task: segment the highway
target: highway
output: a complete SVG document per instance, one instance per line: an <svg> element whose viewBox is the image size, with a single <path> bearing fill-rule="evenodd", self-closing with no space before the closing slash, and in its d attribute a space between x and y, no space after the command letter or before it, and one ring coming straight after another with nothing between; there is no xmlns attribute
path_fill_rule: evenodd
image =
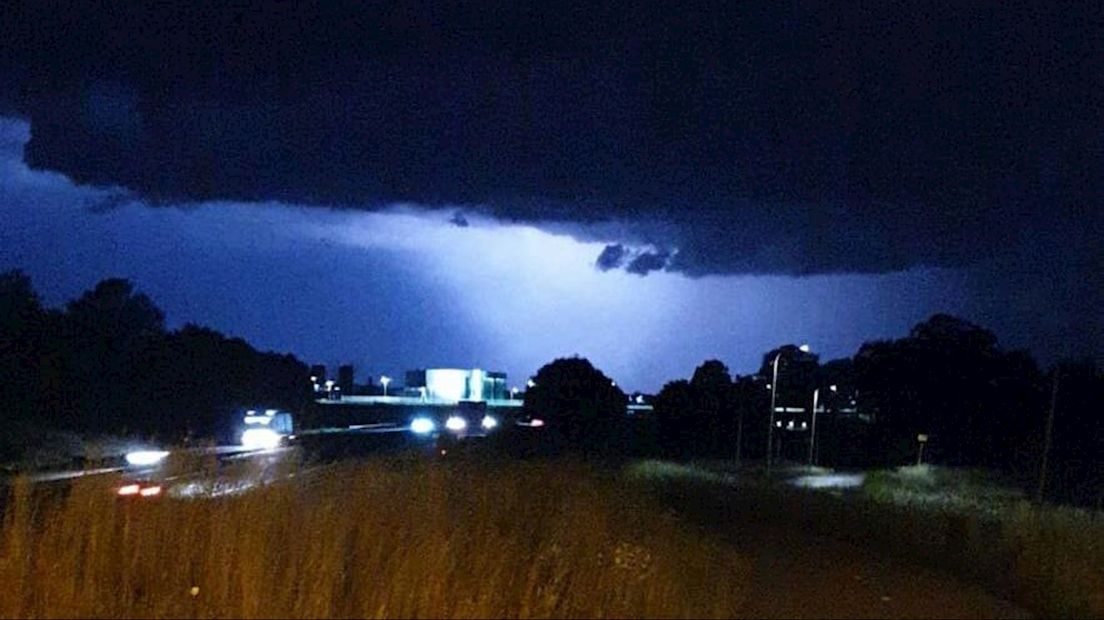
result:
<svg viewBox="0 0 1104 620"><path fill-rule="evenodd" d="M293 448L260 449L244 447L240 445L225 445L171 450L173 457L190 457L200 461L205 457L214 457L220 466L251 459L260 460L302 452L299 446L306 447L307 456L317 456L325 460L332 460L345 454L359 455L413 444L408 427L389 423L352 425L340 428L333 427L306 430L297 434ZM55 471L35 472L27 474L27 479L34 483L59 483L87 477L117 474L140 476L154 476L156 468L127 466L124 461L124 455L120 454L107 461L113 464L105 466ZM383 436L373 441L364 441L364 435L392 436L395 440L384 440ZM0 479L0 483L11 481L9 476Z"/></svg>

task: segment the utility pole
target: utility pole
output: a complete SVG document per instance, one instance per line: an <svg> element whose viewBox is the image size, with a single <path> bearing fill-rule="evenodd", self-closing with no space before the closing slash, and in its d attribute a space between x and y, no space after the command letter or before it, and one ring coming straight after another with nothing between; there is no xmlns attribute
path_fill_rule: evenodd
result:
<svg viewBox="0 0 1104 620"><path fill-rule="evenodd" d="M771 471L772 456L773 446L773 434L777 387L778 375L778 365L781 354L780 349L773 361L773 373L771 387L771 397L767 439L766 466L766 473L769 478Z"/></svg>
<svg viewBox="0 0 1104 620"><path fill-rule="evenodd" d="M738 416L737 441L736 452L736 463L738 467L741 463L742 443L743 421L743 408L741 404L741 410Z"/></svg>
<svg viewBox="0 0 1104 620"><path fill-rule="evenodd" d="M1055 413L1061 367L1056 365L1053 381L1050 406L1045 430L1044 447L1038 485L1035 498L1036 503L1041 503L1043 499L1048 470L1049 453L1051 448L1053 424Z"/></svg>

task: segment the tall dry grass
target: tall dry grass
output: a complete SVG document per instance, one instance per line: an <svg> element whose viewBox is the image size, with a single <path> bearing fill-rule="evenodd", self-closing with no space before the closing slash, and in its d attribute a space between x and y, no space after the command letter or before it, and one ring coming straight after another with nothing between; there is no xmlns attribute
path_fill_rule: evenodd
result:
<svg viewBox="0 0 1104 620"><path fill-rule="evenodd" d="M194 500L116 501L107 479L78 480L62 497L24 483L16 484L6 505L0 548L0 617L729 617L736 614L744 597L750 562L687 526L646 497L628 490L612 476L580 463L544 462L498 467L460 463L346 464L316 470L236 496Z"/></svg>

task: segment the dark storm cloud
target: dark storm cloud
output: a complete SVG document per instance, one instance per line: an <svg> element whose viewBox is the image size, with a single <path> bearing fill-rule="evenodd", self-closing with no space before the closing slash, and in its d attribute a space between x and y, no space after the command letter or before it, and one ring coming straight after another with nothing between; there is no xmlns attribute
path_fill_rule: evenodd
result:
<svg viewBox="0 0 1104 620"><path fill-rule="evenodd" d="M668 255L664 253L649 252L645 251L636 256L626 267L626 271L643 276L653 271L661 270L668 264Z"/></svg>
<svg viewBox="0 0 1104 620"><path fill-rule="evenodd" d="M109 10L95 3L10 5L0 27L6 51L0 62L0 110L14 107L33 123L26 159L34 167L60 171L79 182L123 186L155 204L200 199L277 200L371 208L394 202L476 206L503 220L581 223L623 221L639 225L621 242L678 249L666 267L690 274L880 272L922 265L966 265L980 256L1005 255L1027 236L1062 234L1100 218L1104 139L1100 3L1058 8L1034 2L993 5L882 3L867 5L733 3L702 9L542 4L293 5L251 8L231 3L120 3Z"/></svg>
<svg viewBox="0 0 1104 620"><path fill-rule="evenodd" d="M625 261L626 255L626 251L624 246L620 244L608 244L599 255L596 261L596 266L599 270L604 271L622 267Z"/></svg>

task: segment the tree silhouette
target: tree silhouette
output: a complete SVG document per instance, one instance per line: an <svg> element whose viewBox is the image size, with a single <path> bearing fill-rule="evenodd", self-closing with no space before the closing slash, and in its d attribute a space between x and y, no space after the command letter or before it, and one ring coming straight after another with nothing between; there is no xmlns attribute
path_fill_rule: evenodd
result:
<svg viewBox="0 0 1104 620"><path fill-rule="evenodd" d="M567 446L588 451L598 451L616 448L610 445L617 427L626 418L627 398L611 379L593 366L587 359L575 357L557 359L542 367L533 378L534 384L525 394L524 415L545 419L548 432L567 442Z"/></svg>
<svg viewBox="0 0 1104 620"><path fill-rule="evenodd" d="M657 396L654 405L654 410L658 421L660 445L670 454L686 456L692 452L691 447L696 448L697 431L694 419L697 413L697 405L694 393L689 381L681 379L666 383Z"/></svg>
<svg viewBox="0 0 1104 620"><path fill-rule="evenodd" d="M127 339L161 333L164 329L164 314L146 295L134 292L134 285L127 279L111 278L100 281L95 287L67 305L67 313L70 322L90 338L111 339Z"/></svg>
<svg viewBox="0 0 1104 620"><path fill-rule="evenodd" d="M43 310L40 300L32 285L30 278L20 270L11 270L0 274L0 335L9 338L24 334L35 327L34 323L41 317ZM0 346L5 346L5 342L0 340Z"/></svg>
<svg viewBox="0 0 1104 620"><path fill-rule="evenodd" d="M658 396L654 408L659 422L661 444L671 453L683 456L712 454L717 455L731 455L735 454L741 412L735 407L733 383L727 367L721 361L715 359L704 362L696 368L690 381L681 380L667 383Z"/></svg>
<svg viewBox="0 0 1104 620"><path fill-rule="evenodd" d="M38 377L36 370L38 363L38 355L44 330L45 313L28 277L22 271L14 270L0 274L0 422L11 423L29 418L35 409L35 399Z"/></svg>
<svg viewBox="0 0 1104 620"><path fill-rule="evenodd" d="M94 434L107 433L154 435L171 442L189 434L212 437L227 429L237 408L263 406L300 410L309 399L306 367L291 356L258 352L241 339L230 339L214 331L189 324L177 332L165 332L163 311L125 279L106 279L59 311L43 309L27 276L15 270L0 275L0 421L46 430L52 429Z"/></svg>
<svg viewBox="0 0 1104 620"><path fill-rule="evenodd" d="M928 434L931 456L949 464L1000 465L1024 461L1016 458L1017 451L1022 450L1041 420L1042 404L1041 376L1032 359L1022 352L1005 352L998 348L996 336L977 325L946 315L936 315L914 327L907 338L863 344L854 361L857 385L863 403L886 434L886 448L891 459L900 462L908 459L913 451L916 434Z"/></svg>

